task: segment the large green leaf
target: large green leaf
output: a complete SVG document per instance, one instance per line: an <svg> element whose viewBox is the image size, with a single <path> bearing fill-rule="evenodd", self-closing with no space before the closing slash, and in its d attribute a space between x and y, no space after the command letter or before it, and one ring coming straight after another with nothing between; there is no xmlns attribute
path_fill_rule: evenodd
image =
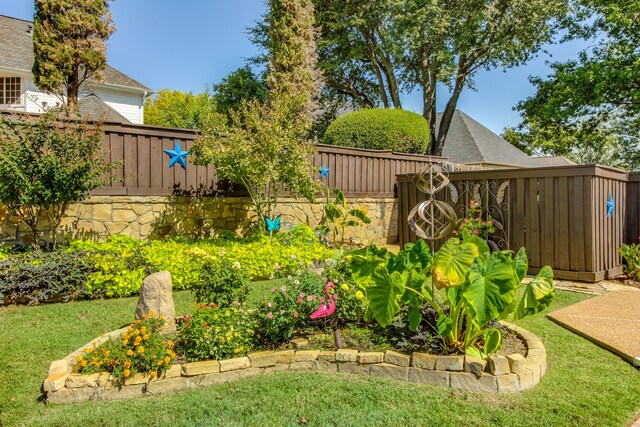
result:
<svg viewBox="0 0 640 427"><path fill-rule="evenodd" d="M327 221L331 222L335 222L337 219L342 217L343 213L339 206L338 206L334 204L327 204L324 208L324 213Z"/></svg>
<svg viewBox="0 0 640 427"><path fill-rule="evenodd" d="M454 287L464 283L469 269L474 261L480 254L478 247L472 243L460 243L458 239L452 238L447 241L438 251L434 256L431 270L435 286L439 289Z"/></svg>
<svg viewBox="0 0 640 427"><path fill-rule="evenodd" d="M502 346L502 336L500 330L493 328L488 328L483 332L484 342L484 352L487 356L496 353Z"/></svg>
<svg viewBox="0 0 640 427"><path fill-rule="evenodd" d="M371 277L378 266L384 266L387 260L383 257L375 255L353 255L351 262L352 279L358 283L366 287L371 283Z"/></svg>
<svg viewBox="0 0 640 427"><path fill-rule="evenodd" d="M446 338L451 332L453 324L453 320L449 317L440 315L437 320L436 331L441 338L444 342Z"/></svg>
<svg viewBox="0 0 640 427"><path fill-rule="evenodd" d="M490 253L490 249L488 245L485 240L477 236L467 236L463 242L475 245L477 247L479 256L483 262L489 257Z"/></svg>
<svg viewBox="0 0 640 427"><path fill-rule="evenodd" d="M361 221L365 224L369 224L371 221L370 219L364 211L360 209L356 208L349 210L349 215L353 216Z"/></svg>
<svg viewBox="0 0 640 427"><path fill-rule="evenodd" d="M409 329L414 332L417 331L418 327L422 320L422 314L420 308L421 307L414 307L409 310L408 317L409 325Z"/></svg>
<svg viewBox="0 0 640 427"><path fill-rule="evenodd" d="M425 241L420 239L414 244L407 249L407 245L405 245L405 251L407 251L409 256L409 261L411 264L420 265L421 269L426 269L431 266L432 258L431 250Z"/></svg>
<svg viewBox="0 0 640 427"><path fill-rule="evenodd" d="M520 282L524 279L528 270L528 260L525 249L524 247L519 250L514 259L514 266Z"/></svg>
<svg viewBox="0 0 640 427"><path fill-rule="evenodd" d="M402 274L398 272L389 273L384 267L379 267L373 272L371 285L366 290L367 299L374 317L381 326L385 327L389 325L394 317L400 309L399 300L405 291L405 285L407 278L407 273Z"/></svg>
<svg viewBox="0 0 640 427"><path fill-rule="evenodd" d="M529 315L536 314L549 306L555 297L555 287L553 281L553 272L550 266L545 266L540 271L530 282L526 284L525 289L514 316L517 320Z"/></svg>
<svg viewBox="0 0 640 427"><path fill-rule="evenodd" d="M492 320L499 317L509 306L515 297L518 280L513 265L513 261L507 253L496 252L491 254L487 261L483 263L479 260L475 261L469 271L469 281L464 285L461 296L472 315L472 319L477 326L482 327Z"/></svg>
<svg viewBox="0 0 640 427"><path fill-rule="evenodd" d="M346 199L344 194L342 190L336 188L333 190L335 197L335 204L337 204L341 206L346 209Z"/></svg>

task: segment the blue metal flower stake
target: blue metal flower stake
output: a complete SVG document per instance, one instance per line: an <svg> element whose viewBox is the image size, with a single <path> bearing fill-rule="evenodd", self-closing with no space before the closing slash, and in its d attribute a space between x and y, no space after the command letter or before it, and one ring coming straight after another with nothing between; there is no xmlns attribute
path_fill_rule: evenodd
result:
<svg viewBox="0 0 640 427"><path fill-rule="evenodd" d="M163 150L170 158L169 168L173 167L177 163L181 165L186 170L186 160L185 162L186 156L190 153L187 151L182 151L179 140L175 140L175 148L172 150Z"/></svg>

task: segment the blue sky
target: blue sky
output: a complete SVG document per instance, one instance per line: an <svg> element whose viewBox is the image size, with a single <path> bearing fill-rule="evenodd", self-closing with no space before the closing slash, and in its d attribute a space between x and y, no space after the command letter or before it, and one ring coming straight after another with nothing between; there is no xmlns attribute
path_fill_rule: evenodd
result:
<svg viewBox="0 0 640 427"><path fill-rule="evenodd" d="M108 42L108 58L110 64L155 90L166 88L197 92L203 90L205 85L217 82L229 72L243 65L246 59L257 53L255 48L249 41L245 30L258 19L265 9L264 0L240 0L236 1L216 0L117 0L110 6L117 29ZM519 123L519 114L511 109L520 101L534 92L526 77L532 75L547 75L549 71L546 61L560 61L575 57L584 44L578 42L570 44L546 47L552 55L542 54L525 66L508 70L481 71L476 77L476 92L465 88L457 107L499 134L504 127ZM33 16L33 0L1 0L0 14L31 20ZM410 94L403 96L403 108L421 112L421 94ZM439 91L439 110L443 109L448 97L446 88Z"/></svg>

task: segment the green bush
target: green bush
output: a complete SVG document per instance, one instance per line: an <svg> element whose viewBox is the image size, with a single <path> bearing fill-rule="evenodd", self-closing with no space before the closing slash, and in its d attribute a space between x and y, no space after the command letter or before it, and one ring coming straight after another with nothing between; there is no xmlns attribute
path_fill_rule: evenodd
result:
<svg viewBox="0 0 640 427"><path fill-rule="evenodd" d="M254 324L247 310L235 304L231 307L223 308L213 305L200 305L193 314L177 320L178 335L177 348L178 353L190 361L233 358L247 353L254 347Z"/></svg>
<svg viewBox="0 0 640 427"><path fill-rule="evenodd" d="M87 298L91 293L87 285L88 278L92 271L92 267L86 261L85 253L80 251L70 252L54 252L50 253L37 251L13 255L8 258L0 269L0 304L7 303L22 303L35 304L58 301L64 301ZM101 296L98 291L93 296Z"/></svg>
<svg viewBox="0 0 640 427"><path fill-rule="evenodd" d="M621 248L617 250L622 256L624 260L624 270L633 280L640 281L640 244L632 245L627 245L623 244Z"/></svg>
<svg viewBox="0 0 640 427"><path fill-rule="evenodd" d="M366 109L350 113L337 118L327 129L323 139L323 143L333 145L381 150L391 150L395 151L422 154L427 153L430 136L428 121L418 114L407 111L395 109Z"/></svg>
<svg viewBox="0 0 640 427"><path fill-rule="evenodd" d="M247 275L243 270L239 262L230 263L226 262L216 263L204 263L199 281L191 287L195 297L196 303L216 304L223 307L228 307L234 302L243 304L249 291L250 280Z"/></svg>

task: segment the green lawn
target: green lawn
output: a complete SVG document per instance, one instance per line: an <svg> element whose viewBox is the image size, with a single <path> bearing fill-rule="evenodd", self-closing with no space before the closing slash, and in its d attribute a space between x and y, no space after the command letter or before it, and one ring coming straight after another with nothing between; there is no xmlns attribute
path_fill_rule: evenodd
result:
<svg viewBox="0 0 640 427"><path fill-rule="evenodd" d="M0 426L27 425L65 426L120 425L142 426L250 425L261 426L300 425L299 418L304 417L310 426L334 425L349 426L435 425L442 426L625 426L640 408L640 372L617 357L556 325L543 316L527 319L520 324L538 335L548 347L549 372L535 389L515 395L494 395L460 392L433 386L420 386L375 378L315 373L281 373L241 380L233 383L157 397L118 402L90 402L69 405L47 406L38 402L40 386L51 361L62 357L102 333L122 326L132 318L137 298L115 300L78 302L37 307L0 307ZM179 292L174 295L178 314L187 313L191 305L190 292ZM559 292L554 309L585 299L583 295ZM261 282L249 300L255 301L258 295L271 287L271 283Z"/></svg>

